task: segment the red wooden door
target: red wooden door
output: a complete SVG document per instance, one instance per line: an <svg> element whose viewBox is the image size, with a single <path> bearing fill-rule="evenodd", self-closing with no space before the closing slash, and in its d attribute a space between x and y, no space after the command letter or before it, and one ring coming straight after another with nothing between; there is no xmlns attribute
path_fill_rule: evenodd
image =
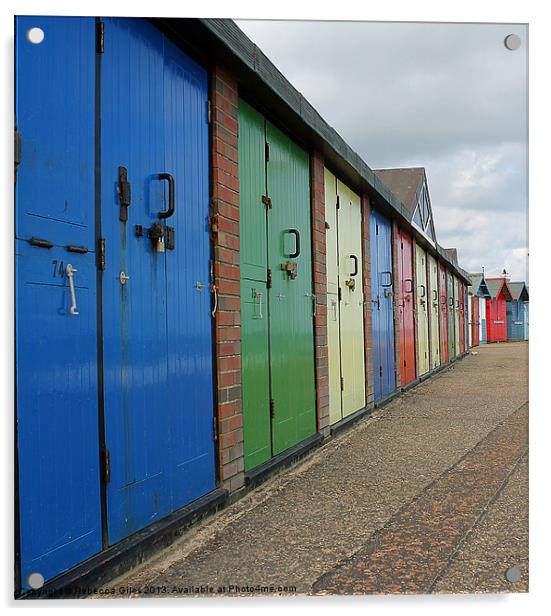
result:
<svg viewBox="0 0 551 616"><path fill-rule="evenodd" d="M440 309L439 313L440 325L440 344L441 362L446 364L449 360L448 329L448 310L447 285L446 268L440 263L438 264L439 284L439 293Z"/></svg>
<svg viewBox="0 0 551 616"><path fill-rule="evenodd" d="M415 352L414 300L413 295L414 288L413 277L413 244L411 236L398 229L396 236L396 250L398 265L398 283L397 287L399 316L401 327L400 347L401 353L401 385L403 386L413 381L416 375Z"/></svg>
<svg viewBox="0 0 551 616"><path fill-rule="evenodd" d="M480 342L479 337L479 298L476 296L472 296L472 311L471 320L472 342L473 347L479 346Z"/></svg>
<svg viewBox="0 0 551 616"><path fill-rule="evenodd" d="M506 326L506 301L502 292L495 298L486 302L487 328L487 338L488 342L497 342L506 341L507 337Z"/></svg>

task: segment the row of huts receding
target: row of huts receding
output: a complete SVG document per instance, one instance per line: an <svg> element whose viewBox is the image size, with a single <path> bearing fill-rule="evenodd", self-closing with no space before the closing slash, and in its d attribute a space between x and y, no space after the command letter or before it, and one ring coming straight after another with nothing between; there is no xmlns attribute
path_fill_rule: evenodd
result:
<svg viewBox="0 0 551 616"><path fill-rule="evenodd" d="M283 465L289 464L372 410L466 354L469 344L468 290L471 280L454 253L438 245L425 169L371 170L231 20L24 16L16 19L15 48L16 106L16 590L29 593L41 579L50 591L108 576L109 567L118 573L169 541L194 520L241 496ZM482 277L473 296L491 299L493 282Z"/></svg>
<svg viewBox="0 0 551 616"><path fill-rule="evenodd" d="M469 289L469 346L476 346L490 342L500 342L520 340L528 340L529 316L529 296L528 287L525 282L511 282L507 276L486 278L483 273L470 274L471 282Z"/></svg>

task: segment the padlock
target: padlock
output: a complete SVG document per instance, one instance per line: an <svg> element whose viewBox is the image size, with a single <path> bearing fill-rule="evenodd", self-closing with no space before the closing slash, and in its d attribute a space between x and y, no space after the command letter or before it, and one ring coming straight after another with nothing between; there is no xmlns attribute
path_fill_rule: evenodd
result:
<svg viewBox="0 0 551 616"><path fill-rule="evenodd" d="M161 236L157 238L156 245L156 251L159 253L164 253L165 251L165 240L164 235L161 235Z"/></svg>

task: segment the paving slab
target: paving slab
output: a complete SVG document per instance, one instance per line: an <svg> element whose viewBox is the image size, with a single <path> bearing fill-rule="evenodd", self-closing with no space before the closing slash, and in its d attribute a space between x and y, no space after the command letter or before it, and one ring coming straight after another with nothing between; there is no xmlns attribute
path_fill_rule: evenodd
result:
<svg viewBox="0 0 551 616"><path fill-rule="evenodd" d="M171 546L128 574L112 582L113 587L125 589L119 596L144 597L143 588L163 588L160 594L170 596L212 595L224 592L232 595L285 594L308 594L321 577L357 553L401 510L470 452L500 424L513 416L528 399L527 365L529 345L521 343L480 346L476 351L380 408L349 431L340 434L298 465L278 475L224 510L198 524ZM461 586L457 571L450 565L446 576L434 590L442 593L455 584L465 590L467 581ZM472 564L474 557L465 552L464 556Z"/></svg>

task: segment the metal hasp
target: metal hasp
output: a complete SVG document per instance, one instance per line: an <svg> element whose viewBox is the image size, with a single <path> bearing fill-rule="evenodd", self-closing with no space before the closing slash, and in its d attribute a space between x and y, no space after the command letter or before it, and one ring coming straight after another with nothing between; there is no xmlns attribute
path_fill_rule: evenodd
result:
<svg viewBox="0 0 551 616"><path fill-rule="evenodd" d="M16 21L15 52L16 91L15 103L18 128L24 136L24 156L19 164L15 195L15 250L17 466L16 490L18 537L17 587L21 591L29 590L29 574L38 573L47 581L88 559L102 549L98 414L96 275L95 251L66 252L68 246L92 248L95 244L94 195L95 19L84 17L17 16ZM46 35L42 44L33 44L26 38L29 28L40 27Z"/></svg>
<svg viewBox="0 0 551 616"><path fill-rule="evenodd" d="M430 298L427 280L427 257L426 253L420 245L415 244L416 260L415 274L416 292L416 324L417 346L417 363L418 377L426 374L429 370L429 339L428 314Z"/></svg>
<svg viewBox="0 0 551 616"><path fill-rule="evenodd" d="M395 249L397 256L398 269L397 274L398 287L396 297L398 304L398 313L401 327L400 348L401 363L400 368L401 385L402 387L415 380L416 376L415 329L415 303L413 267L413 239L410 234L395 226L396 231L395 238Z"/></svg>
<svg viewBox="0 0 551 616"><path fill-rule="evenodd" d="M429 362L431 371L440 366L441 361L440 352L439 312L439 308L438 267L436 260L430 253L427 253L427 272L429 299L428 305L430 350Z"/></svg>
<svg viewBox="0 0 551 616"><path fill-rule="evenodd" d="M210 235L206 222L209 212L209 149L208 126L205 112L208 96L208 72L183 53L145 19L104 18L105 49L101 59L101 207L102 233L109 243L109 256L103 276L104 413L105 443L110 455L110 480L106 488L108 537L110 546L215 489L214 414L210 293L195 291L196 280L208 281L210 273ZM113 211L118 200L112 188L119 180L116 171L121 164L131 170L135 221L149 231L151 242L135 235L135 228L123 230ZM160 220L169 217L186 250L168 250L167 226ZM120 272L131 272L131 281L121 285ZM176 207L178 197L186 199L186 209Z"/></svg>
<svg viewBox="0 0 551 616"><path fill-rule="evenodd" d="M450 355L449 348L449 337L448 328L449 324L447 286L447 277L445 265L439 261L438 264L438 284L439 300L440 304L439 309L440 331L440 355L442 363L448 363Z"/></svg>
<svg viewBox="0 0 551 616"><path fill-rule="evenodd" d="M314 434L316 429L315 410L314 359L311 250L301 250L301 242L310 247L310 222L309 159L307 154L252 107L240 99L239 106L240 232L242 387L245 471L251 470ZM259 318L261 298L266 298L266 309Z"/></svg>
<svg viewBox="0 0 551 616"><path fill-rule="evenodd" d="M365 380L364 327L364 311L362 271L362 222L360 197L328 170L324 169L325 193L325 219L329 225L326 231L327 295L328 309L327 313L330 423L335 423L364 407L366 401Z"/></svg>
<svg viewBox="0 0 551 616"><path fill-rule="evenodd" d="M122 222L127 222L128 218L128 208L131 203L131 186L127 178L127 170L124 166L119 166L118 169L119 178L117 188L119 196L120 209L119 216L119 220Z"/></svg>
<svg viewBox="0 0 551 616"><path fill-rule="evenodd" d="M372 339L373 353L374 385L374 396L376 401L384 399L394 392L396 388L395 369L394 338L393 295L385 294L385 290L392 291L393 281L391 224L389 219L376 210L372 208L370 219L371 290Z"/></svg>

